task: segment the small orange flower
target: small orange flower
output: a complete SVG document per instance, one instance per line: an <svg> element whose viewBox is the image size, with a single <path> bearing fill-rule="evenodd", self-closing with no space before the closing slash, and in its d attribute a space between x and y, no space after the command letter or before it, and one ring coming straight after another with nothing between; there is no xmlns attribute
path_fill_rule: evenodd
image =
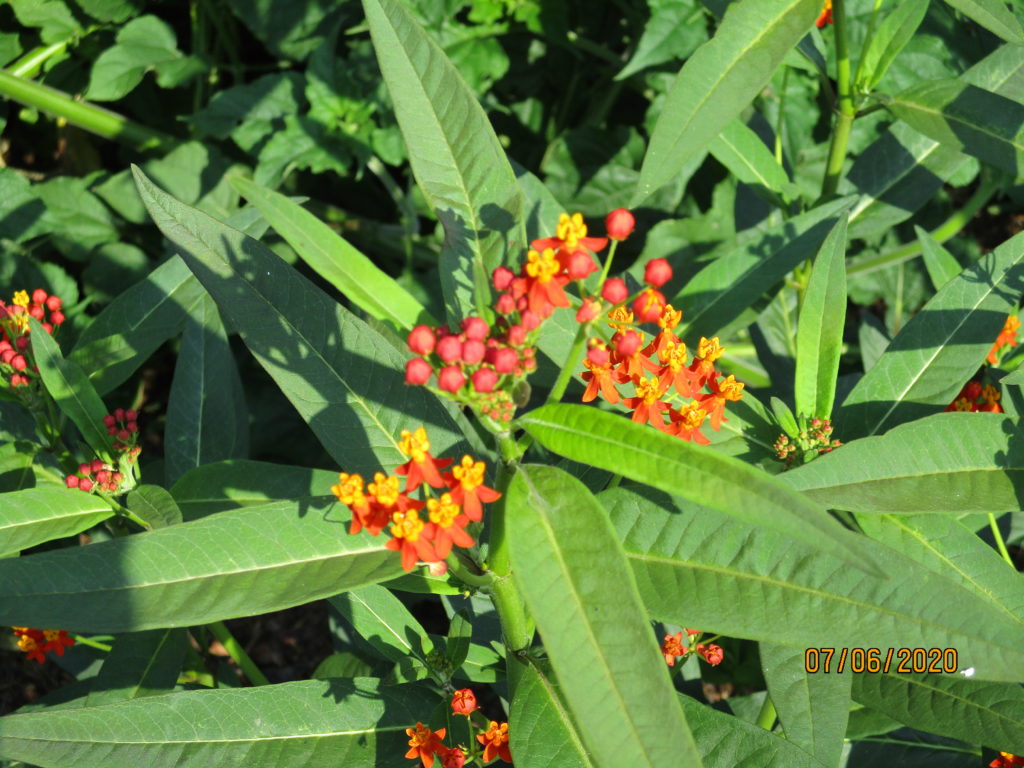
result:
<svg viewBox="0 0 1024 768"><path fill-rule="evenodd" d="M832 9L832 0L825 0L824 6L815 23L818 28L822 28L828 24L833 24Z"/></svg>
<svg viewBox="0 0 1024 768"><path fill-rule="evenodd" d="M623 404L628 408L633 409L632 421L642 424L649 422L660 429L665 426L662 412L670 409L669 404L660 400L663 393L657 379L638 378L634 380L637 396L623 399Z"/></svg>
<svg viewBox="0 0 1024 768"><path fill-rule="evenodd" d="M1024 757L1018 756L1014 754L1005 752L1000 752L1000 756L989 763L990 768L1014 768L1018 766L1024 766Z"/></svg>
<svg viewBox="0 0 1024 768"><path fill-rule="evenodd" d="M710 441L700 430L708 413L695 401L692 401L680 411L670 410L669 414L672 425L664 429L667 433L676 435L681 439L694 442L699 445L708 445Z"/></svg>
<svg viewBox="0 0 1024 768"><path fill-rule="evenodd" d="M698 399L710 416L712 429L719 432L721 423L724 419L724 410L727 401L739 401L742 397L742 391L745 385L736 381L734 375L730 375L723 381L719 383L716 378L709 379L708 383L711 393L702 396Z"/></svg>
<svg viewBox="0 0 1024 768"><path fill-rule="evenodd" d="M452 709L455 714L468 716L478 708L477 702L475 695L471 689L466 688L457 690L454 692L451 703Z"/></svg>
<svg viewBox="0 0 1024 768"><path fill-rule="evenodd" d="M431 768L434 762L434 754L440 755L443 759L450 751L441 740L445 737L446 729L439 729L435 732L424 726L421 722L417 722L415 728L406 729L406 733L410 736L409 744L410 748L405 757L412 759L420 758L424 768Z"/></svg>
<svg viewBox="0 0 1024 768"><path fill-rule="evenodd" d="M598 391L610 403L614 404L619 402L619 395L615 385L614 373L610 362L599 366L593 364L589 359L585 358L582 365L588 370L580 374L582 379L588 383L581 402L591 402L597 397Z"/></svg>
<svg viewBox="0 0 1024 768"><path fill-rule="evenodd" d="M443 758L442 763L442 768L464 768L466 760L466 756L461 748L456 747L451 749Z"/></svg>
<svg viewBox="0 0 1024 768"><path fill-rule="evenodd" d="M697 354L690 366L687 374L694 392L699 391L710 379L718 376L714 363L721 357L725 350L720 346L718 336L709 340L701 336Z"/></svg>
<svg viewBox="0 0 1024 768"><path fill-rule="evenodd" d="M393 537L384 545L389 549L401 552L403 569L410 572L415 566L417 561L433 562L442 559L437 557L433 548L426 537L422 535L426 524L420 519L416 510L410 510L406 512L394 512L392 516L393 523L389 529Z"/></svg>
<svg viewBox="0 0 1024 768"><path fill-rule="evenodd" d="M41 630L25 627L13 627L13 632L19 638L18 643L19 648L30 658L41 664L45 659L45 653L52 651L58 656L63 656L65 647L76 645L74 639L70 638L65 630Z"/></svg>
<svg viewBox="0 0 1024 768"><path fill-rule="evenodd" d="M445 475L446 482L451 491L451 497L454 502L462 505L466 514L470 520L477 521L482 520L482 508L481 503L491 503L500 498L501 494L495 490L484 485L485 462L479 461L474 461L472 457L464 455L460 464L454 467L451 472Z"/></svg>
<svg viewBox="0 0 1024 768"><path fill-rule="evenodd" d="M491 720L488 729L485 733L477 735L478 742L485 746L483 758L485 763L489 762L497 756L506 762L512 762L508 744L508 722L499 723Z"/></svg>
<svg viewBox="0 0 1024 768"><path fill-rule="evenodd" d="M674 666L676 657L684 656L687 652L687 648L682 645L682 632L678 632L674 635L665 634L664 642L661 646L662 653L668 666Z"/></svg>
<svg viewBox="0 0 1024 768"><path fill-rule="evenodd" d="M472 547L475 541L465 532L464 528L469 522L468 516L462 513L459 505L453 502L451 493L443 493L440 499L432 498L427 500L426 504L431 525L424 533L424 537L432 540L437 560L444 559L449 553L453 544L462 547Z"/></svg>
<svg viewBox="0 0 1024 768"><path fill-rule="evenodd" d="M1020 325L1018 318L1014 315L1009 315L1006 321L986 359L989 364L994 365L998 364L999 360L998 354L1000 349L1005 346L1009 346L1013 347L1017 346L1016 335Z"/></svg>
<svg viewBox="0 0 1024 768"><path fill-rule="evenodd" d="M569 281L568 275L560 274L564 268L556 258L553 249L547 248L540 252L532 249L528 251L528 260L524 267L525 292L529 309L541 318L550 317L555 307L569 307L569 301L562 287Z"/></svg>
<svg viewBox="0 0 1024 768"><path fill-rule="evenodd" d="M661 364L658 374L660 386L666 391L670 387L674 386L677 392L684 397L691 397L693 393L690 381L686 375L685 368L687 360L687 349L685 344L681 342L670 342L658 352L658 359Z"/></svg>
<svg viewBox="0 0 1024 768"><path fill-rule="evenodd" d="M406 492L410 493L416 490L422 482L426 482L430 486L439 488L445 485L438 470L443 469L452 463L452 459L438 460L430 455L430 443L424 428L420 426L413 434L406 430L402 431L399 447L403 454L410 457L410 461L394 470L398 475L406 476Z"/></svg>
<svg viewBox="0 0 1024 768"><path fill-rule="evenodd" d="M695 650L712 666L716 666L721 663L724 658L724 652L722 648L715 644L704 645L698 644Z"/></svg>
<svg viewBox="0 0 1024 768"><path fill-rule="evenodd" d="M561 213L554 237L540 239L531 242L531 247L537 251L542 251L546 249L556 249L559 260L566 269L569 265L569 257L584 249L596 252L604 248L607 243L607 238L587 237L587 228L580 213L569 214Z"/></svg>

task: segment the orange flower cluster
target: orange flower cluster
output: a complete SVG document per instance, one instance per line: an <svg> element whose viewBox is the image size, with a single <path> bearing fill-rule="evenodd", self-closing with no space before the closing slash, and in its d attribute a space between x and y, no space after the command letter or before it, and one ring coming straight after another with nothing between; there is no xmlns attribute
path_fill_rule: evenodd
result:
<svg viewBox="0 0 1024 768"><path fill-rule="evenodd" d="M37 319L47 333L52 335L55 327L61 325L66 320L61 310L62 302L59 297L49 295L42 289L36 289L31 296L24 290L15 293L9 306L0 300L0 382L13 389L27 387L38 374L38 368L31 361L29 317Z"/></svg>
<svg viewBox="0 0 1024 768"><path fill-rule="evenodd" d="M332 493L353 512L349 533L356 534L364 528L375 537L389 524L392 537L385 546L401 553L403 569L410 572L418 561L431 563L444 561L453 546L470 547L475 543L465 529L469 522L482 520L482 504L498 500L500 493L484 485L485 463L466 455L450 472L440 473L453 463L451 459L438 460L430 455L430 445L425 429L421 426L413 433L403 430L398 447L410 460L395 469L396 477L377 472L372 483L365 484L361 475L341 473L338 484L331 488ZM408 496L421 486L447 490L436 497L430 495L424 500L416 500ZM405 490L399 490L399 476L405 477ZM420 512L426 507L427 519L421 519Z"/></svg>
<svg viewBox="0 0 1024 768"><path fill-rule="evenodd" d="M509 745L508 722L489 721L487 730L476 735L476 739L483 748L482 753L474 751L467 756L467 747L463 746L449 748L443 743L446 733L446 729L431 730L418 721L415 728L406 729L406 733L410 736L409 744L410 748L405 757L412 759L420 759L424 768L432 768L435 756L441 757L442 768L463 768L467 760L481 758L485 764L497 758L512 763ZM471 733L476 729L470 716L477 709L476 698L471 689L461 689L454 692L451 703L453 712L467 717Z"/></svg>
<svg viewBox="0 0 1024 768"><path fill-rule="evenodd" d="M590 402L600 395L610 403L621 402L633 412L632 420L639 423L649 423L668 434L703 445L711 441L699 431L708 417L715 432L720 429L727 401L740 401L744 386L731 375L720 381L714 364L724 352L717 338L701 338L696 355L689 363L686 346L672 331L681 320L682 312L674 309L655 288L648 288L633 302L633 312L620 303L608 313L609 325L616 330L609 345L596 338L590 340L582 377L587 383L582 402ZM631 328L636 314L641 322L656 322L661 330L648 344L643 333ZM634 386L634 396L622 398L618 386L630 383ZM679 398L691 400L677 409L671 402Z"/></svg>
<svg viewBox="0 0 1024 768"><path fill-rule="evenodd" d="M961 411L966 412L983 412L1002 413L1003 409L999 403L1001 396L1000 392L992 385L988 384L983 386L979 381L969 381L961 390L953 402L944 409L945 412Z"/></svg>
<svg viewBox="0 0 1024 768"><path fill-rule="evenodd" d="M1017 346L1016 336L1020 326L1020 322L1015 315L1009 315L1004 325L986 358L987 362L992 365L997 365L999 362L999 350L1005 346L1013 347Z"/></svg>
<svg viewBox="0 0 1024 768"><path fill-rule="evenodd" d="M692 653L696 653L712 666L716 666L724 660L724 651L720 646L713 644L696 643L689 648L683 645L683 632L678 632L673 635L667 633L660 648L668 666L673 667L677 657L684 657ZM698 630L686 629L687 641L699 640L702 632Z"/></svg>
<svg viewBox="0 0 1024 768"><path fill-rule="evenodd" d="M999 756L989 763L990 768L1014 768L1020 766L1024 766L1024 757L1018 756L1014 754L1001 751Z"/></svg>
<svg viewBox="0 0 1024 768"><path fill-rule="evenodd" d="M66 630L41 630L24 627L13 627L13 632L18 638L18 647L30 658L41 664L45 659L45 653L51 651L58 656L63 656L65 646L73 646L76 642L68 636Z"/></svg>
<svg viewBox="0 0 1024 768"><path fill-rule="evenodd" d="M816 21L816 25L818 28L822 28L827 25L833 23L833 17L832 0L825 0L823 8Z"/></svg>

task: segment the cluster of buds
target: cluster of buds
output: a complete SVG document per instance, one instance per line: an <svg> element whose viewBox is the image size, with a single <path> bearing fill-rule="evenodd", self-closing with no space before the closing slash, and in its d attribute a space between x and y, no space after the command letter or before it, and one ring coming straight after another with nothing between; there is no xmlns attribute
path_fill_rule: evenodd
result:
<svg viewBox="0 0 1024 768"><path fill-rule="evenodd" d="M106 493L117 494L121 489L124 478L123 474L97 458L90 463L81 463L76 473L68 475L65 479L66 486L72 489L76 488L85 492L91 492L96 488Z"/></svg>
<svg viewBox="0 0 1024 768"><path fill-rule="evenodd" d="M990 768L1012 768L1024 766L1024 757L1018 756L1012 753L1004 752L1000 752L998 757L993 760L989 763Z"/></svg>
<svg viewBox="0 0 1024 768"><path fill-rule="evenodd" d="M965 412L981 412L1002 413L1003 409L999 403L1001 396L1000 392L991 384L982 385L979 381L969 381L961 390L955 399L943 411L948 412L960 411Z"/></svg>
<svg viewBox="0 0 1024 768"><path fill-rule="evenodd" d="M138 417L138 411L118 408L111 414L104 416L103 422L110 436L114 438L113 446L115 450L129 454L129 461L133 461L141 451L141 447L137 445L139 430L137 421Z"/></svg>
<svg viewBox="0 0 1024 768"><path fill-rule="evenodd" d="M825 0L823 8L816 21L816 25L819 29L829 24L833 24L833 17L832 0Z"/></svg>
<svg viewBox="0 0 1024 768"><path fill-rule="evenodd" d="M721 647L713 643L704 643L700 642L702 634L701 630L685 629L690 647L683 646L683 632L678 632L673 635L667 633L660 648L668 666L674 666L677 658L695 654L700 655L710 666L716 666L724 660L724 652Z"/></svg>
<svg viewBox="0 0 1024 768"><path fill-rule="evenodd" d="M1003 326L985 360L991 365L998 365L1000 357L1000 350L1004 347L1016 347L1017 343L1016 339L1017 333L1020 327L1020 322L1016 315L1009 315Z"/></svg>
<svg viewBox="0 0 1024 768"><path fill-rule="evenodd" d="M18 647L30 658L41 664L45 659L45 653L52 651L58 656L63 656L65 646L72 646L76 643L65 630L42 630L24 627L12 627L14 633L18 638Z"/></svg>
<svg viewBox="0 0 1024 768"><path fill-rule="evenodd" d="M475 696L471 689L461 689L454 692L451 702L452 712L457 715L466 716L471 732L476 734L476 740L480 746L473 745L473 750L465 745L447 747L443 741L447 732L444 728L434 731L417 721L415 728L406 728L410 750L405 754L407 758L421 760L424 768L432 768L435 756L439 757L442 768L463 768L467 761L473 762L479 758L486 764L497 758L510 763L512 759L508 746L509 735L507 722L488 721L488 729L476 728L471 717L478 708Z"/></svg>
<svg viewBox="0 0 1024 768"><path fill-rule="evenodd" d="M375 537L389 524L392 537L384 546L401 553L403 569L410 572L418 562L440 563L447 557L453 546L470 547L475 543L465 529L470 522L482 521L482 504L498 500L500 493L484 485L485 463L467 455L448 472L440 473L454 462L450 459L439 460L430 455L430 445L425 429L421 427L413 433L403 430L398 447L410 460L395 469L396 477L375 472L374 481L366 485L359 474L340 473L338 484L331 488L332 493L352 511L350 535L365 529ZM426 495L425 500L417 500L410 497L422 485ZM405 490L399 490L399 476L405 476ZM426 507L428 520L421 519L419 512ZM447 489L435 496L426 489Z"/></svg>
<svg viewBox="0 0 1024 768"><path fill-rule="evenodd" d="M61 310L62 302L59 297L49 295L42 289L35 289L31 296L24 290L15 293L9 306L0 300L0 380L6 380L7 385L13 389L29 386L31 378L38 374L38 369L31 360L29 317L39 321L46 332L52 335L55 327L61 325L66 320Z"/></svg>
<svg viewBox="0 0 1024 768"><path fill-rule="evenodd" d="M774 445L777 458L786 462L787 467L808 462L820 454L827 453L842 445L841 441L831 438L833 428L829 419L812 419L806 429L801 429L796 438L792 440L784 434L777 439Z"/></svg>

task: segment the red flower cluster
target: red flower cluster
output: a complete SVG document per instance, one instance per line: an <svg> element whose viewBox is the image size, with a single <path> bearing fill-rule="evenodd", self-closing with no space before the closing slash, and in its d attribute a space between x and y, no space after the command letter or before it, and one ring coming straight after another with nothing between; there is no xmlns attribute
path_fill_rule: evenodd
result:
<svg viewBox="0 0 1024 768"><path fill-rule="evenodd" d="M791 441L786 434L780 435L774 445L777 458L786 461L787 467L791 467L794 463L803 464L820 454L827 453L842 445L841 441L831 438L833 428L829 419L812 419L808 428L800 431L795 440Z"/></svg>
<svg viewBox="0 0 1024 768"><path fill-rule="evenodd" d="M1003 409L999 403L1001 396L1000 392L992 385L983 385L977 381L969 381L961 390L953 402L944 409L945 412L961 411L966 412L983 412L1002 413Z"/></svg>
<svg viewBox="0 0 1024 768"><path fill-rule="evenodd" d="M133 451L138 437L139 429L137 421L138 417L138 411L119 408L111 414L106 415L103 420L109 434L115 438L114 445L115 450L124 451Z"/></svg>
<svg viewBox="0 0 1024 768"><path fill-rule="evenodd" d="M1006 346L1017 347L1016 335L1020 327L1020 322L1015 315L1009 315L1004 325L986 358L987 362L992 365L997 365L999 362L999 350Z"/></svg>
<svg viewBox="0 0 1024 768"><path fill-rule="evenodd" d="M75 488L87 492L91 492L95 486L104 492L116 494L120 491L124 477L121 472L115 471L98 458L89 463L83 463L79 465L77 473L71 474L64 479L68 488Z"/></svg>
<svg viewBox="0 0 1024 768"><path fill-rule="evenodd" d="M65 630L41 630L24 627L13 627L13 632L18 638L19 649L26 653L28 657L42 664L45 659L45 653L51 651L58 656L63 656L65 646L73 646L76 642L69 637Z"/></svg>
<svg viewBox="0 0 1024 768"><path fill-rule="evenodd" d="M1018 766L1024 766L1024 757L1018 756L1014 754L1000 751L1000 755L989 763L990 768L1014 768Z"/></svg>
<svg viewBox="0 0 1024 768"><path fill-rule="evenodd" d="M683 632L678 632L673 635L666 634L663 643L660 648L668 666L673 667L677 657L684 657L691 653L696 653L712 666L716 666L721 663L724 658L724 650L716 644L708 644L698 643L689 648L683 645ZM698 630L686 629L688 642L694 639L699 640L702 633Z"/></svg>
<svg viewBox="0 0 1024 768"><path fill-rule="evenodd" d="M61 325L66 319L61 311L62 301L58 296L50 296L42 289L36 289L31 296L25 291L19 291L14 294L10 306L0 300L0 380L6 379L12 389L28 386L32 375L38 373L37 365L31 364L30 335L29 317L37 319L47 333L52 334L55 327Z"/></svg>
<svg viewBox="0 0 1024 768"><path fill-rule="evenodd" d="M450 472L440 473L452 463L451 459L438 460L430 455L430 445L425 429L421 427L414 433L403 430L399 448L411 460L395 469L397 477L375 472L374 482L365 485L361 475L341 473L338 484L331 488L332 493L353 512L349 533L356 534L364 528L375 537L389 524L392 537L385 546L402 554L402 567L410 572L418 561L430 563L444 561L453 546L470 547L475 543L465 529L469 522L482 520L482 503L490 503L501 497L498 492L484 485L485 463L466 455ZM408 496L422 485L448 489L437 497L429 495L424 502ZM399 490L399 475L406 478L405 490ZM427 509L427 521L420 518L420 510Z"/></svg>
<svg viewBox="0 0 1024 768"><path fill-rule="evenodd" d="M466 747L448 748L443 742L446 732L444 728L433 731L425 726L421 722L417 722L415 728L406 729L406 733L410 736L407 758L421 760L424 768L431 768L435 756L440 756L443 768L463 768L467 760ZM497 757L506 762L512 762L508 744L509 739L507 722L490 721L488 729L476 735L476 739L483 747L483 753L470 755L474 759L481 757L484 763L489 763ZM476 708L475 698L469 689L463 689L454 693L452 704L455 713L469 716ZM470 707L463 706L460 694L468 694L472 702ZM470 719L470 729L474 729Z"/></svg>
<svg viewBox="0 0 1024 768"><path fill-rule="evenodd" d="M828 24L833 24L833 19L832 0L825 0L823 9L816 21L816 25L818 28L822 28Z"/></svg>

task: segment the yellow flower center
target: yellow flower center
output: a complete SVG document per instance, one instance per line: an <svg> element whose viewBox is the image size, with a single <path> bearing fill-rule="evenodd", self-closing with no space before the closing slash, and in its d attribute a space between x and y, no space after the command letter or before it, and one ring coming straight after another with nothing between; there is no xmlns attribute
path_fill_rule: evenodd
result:
<svg viewBox="0 0 1024 768"><path fill-rule="evenodd" d="M688 430L700 428L704 421L707 415L705 410L699 407L696 401L692 401L681 413L683 427Z"/></svg>
<svg viewBox="0 0 1024 768"><path fill-rule="evenodd" d="M411 542L416 542L421 532L426 524L420 519L416 510L410 510L404 513L396 512L392 514L393 523L390 528L391 534L396 538L405 539Z"/></svg>
<svg viewBox="0 0 1024 768"><path fill-rule="evenodd" d="M397 501L399 494L399 479L395 476L389 477L380 472L376 472L374 478L375 482L368 485L369 494L374 497L379 504L388 507L393 506Z"/></svg>
<svg viewBox="0 0 1024 768"><path fill-rule="evenodd" d="M742 390L746 384L736 381L734 375L729 375L719 386L719 390L720 396L727 400L734 401L739 401L742 397Z"/></svg>
<svg viewBox="0 0 1024 768"><path fill-rule="evenodd" d="M628 310L624 304L611 310L608 314L609 321L609 326L617 330L625 330L633 321L634 317L633 312Z"/></svg>
<svg viewBox="0 0 1024 768"><path fill-rule="evenodd" d="M414 433L410 433L407 429L402 431L399 447L403 454L410 457L415 463L420 463L426 460L426 456L429 452L431 447L424 427L419 427Z"/></svg>
<svg viewBox="0 0 1024 768"><path fill-rule="evenodd" d="M577 249L579 240L587 236L587 228L580 213L574 213L571 217L563 212L560 216L556 232L556 237L565 243L565 248L570 251L574 251Z"/></svg>
<svg viewBox="0 0 1024 768"><path fill-rule="evenodd" d="M44 639L48 643L56 642L60 640L61 630L43 630Z"/></svg>
<svg viewBox="0 0 1024 768"><path fill-rule="evenodd" d="M471 490L483 484L485 468L485 463L481 461L475 462L470 456L466 455L462 459L460 465L453 468L452 473L455 478L460 481L461 485L464 490Z"/></svg>
<svg viewBox="0 0 1024 768"><path fill-rule="evenodd" d="M659 353L658 357L662 365L668 366L673 373L676 373L686 365L687 357L687 351L685 343L669 342Z"/></svg>
<svg viewBox="0 0 1024 768"><path fill-rule="evenodd" d="M636 383L636 393L637 397L641 398L644 404L651 405L659 400L661 396L660 388L656 379L651 379L643 378Z"/></svg>
<svg viewBox="0 0 1024 768"><path fill-rule="evenodd" d="M18 643L19 649L26 653L30 653L39 647L35 639L31 636L26 634L20 637Z"/></svg>
<svg viewBox="0 0 1024 768"><path fill-rule="evenodd" d="M22 290L15 293L12 299L12 304L26 308L28 308L30 301L27 291Z"/></svg>
<svg viewBox="0 0 1024 768"><path fill-rule="evenodd" d="M350 475L346 473L340 473L339 478L339 484L331 487L332 492L344 504L351 506L364 499L363 488L364 482L362 477L358 474Z"/></svg>
<svg viewBox="0 0 1024 768"><path fill-rule="evenodd" d="M969 412L971 409L972 403L967 397L960 397L954 401L953 406L955 411Z"/></svg>
<svg viewBox="0 0 1024 768"><path fill-rule="evenodd" d="M407 733L410 737L409 746L418 747L428 745L433 735L433 732L418 722L415 731L412 729L407 729Z"/></svg>
<svg viewBox="0 0 1024 768"><path fill-rule="evenodd" d="M443 493L440 500L432 498L427 500L427 507L430 521L436 524L442 528L449 528L454 522L460 511L459 505L454 503L449 493Z"/></svg>
<svg viewBox="0 0 1024 768"><path fill-rule="evenodd" d="M671 330L678 326L682 317L682 310L676 310L668 303L663 309L661 315L658 320L659 327L666 330Z"/></svg>
<svg viewBox="0 0 1024 768"><path fill-rule="evenodd" d="M555 257L553 250L549 248L540 253L531 249L528 253L528 262L525 267L527 274L531 277L535 278L541 283L548 283L560 271L561 266Z"/></svg>
<svg viewBox="0 0 1024 768"><path fill-rule="evenodd" d="M993 385L985 385L982 392L982 397L987 404L993 404L1000 400L1001 395Z"/></svg>
<svg viewBox="0 0 1024 768"><path fill-rule="evenodd" d="M712 363L716 361L721 357L725 349L719 346L719 337L713 337L710 341L704 337L701 337L698 348L698 356L703 360L707 362Z"/></svg>

